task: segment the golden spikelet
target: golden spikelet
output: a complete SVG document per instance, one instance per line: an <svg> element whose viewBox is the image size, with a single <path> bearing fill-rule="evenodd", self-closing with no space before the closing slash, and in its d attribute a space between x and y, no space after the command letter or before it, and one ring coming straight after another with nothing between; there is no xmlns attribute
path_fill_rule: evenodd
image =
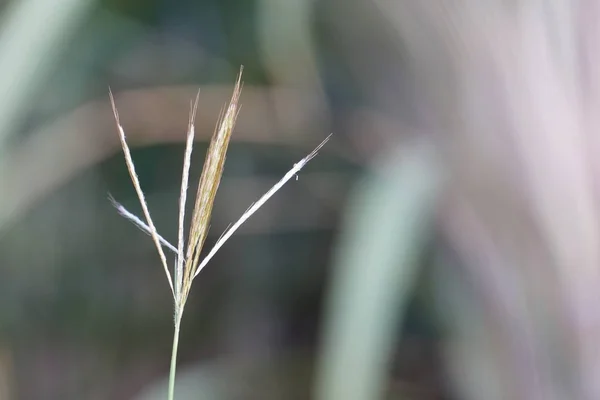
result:
<svg viewBox="0 0 600 400"><path fill-rule="evenodd" d="M230 138L239 112L239 99L241 92L241 71L240 71L230 103L225 112L220 118L208 149L197 191L190 229L182 280L182 289L180 299L184 304L189 292L192 281L199 263L199 259L208 230L215 197L220 183Z"/></svg>

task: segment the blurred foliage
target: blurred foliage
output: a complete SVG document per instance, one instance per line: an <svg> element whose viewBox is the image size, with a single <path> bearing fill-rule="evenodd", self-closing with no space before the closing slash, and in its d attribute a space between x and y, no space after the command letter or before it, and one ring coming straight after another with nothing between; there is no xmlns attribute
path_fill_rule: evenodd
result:
<svg viewBox="0 0 600 400"><path fill-rule="evenodd" d="M330 287L329 255L342 232L339 224L351 189L381 151L409 135L408 130L418 119L410 82L406 81L402 49L397 47L376 7L354 1L345 6L335 1L305 2L319 81L290 81L308 65L297 62L296 36L287 29L295 23L294 15L281 14L271 33L278 40L276 58L294 60L290 76L282 76L264 57L265 50L257 35L266 2L254 1L105 1L95 3L92 11L81 17L73 34L65 34L53 60L47 60L44 79L35 88L7 145L0 184L5 191L39 183L36 174L14 183L10 167L36 142L39 128L70 117L80 106L105 102L109 85L114 92L191 85L201 89L214 84L230 85L240 64L244 65L244 84L261 88L283 87L297 93L312 92L330 120L317 126L301 125L302 139L295 132L277 131L278 137L253 141L248 132L238 143L234 133L207 248L227 225L306 153L303 145L334 131L334 139L309 167L232 239L201 276L191 296L181 335L181 391L189 373L194 386L189 398L210 398L211 385L220 383L229 391L215 398L311 398L319 346L323 302ZM9 355L0 359L0 382L14 399L126 399L151 393L167 372L171 340L171 299L150 239L119 216L106 199L109 192L138 215L138 207L121 154L115 149L65 180L41 192L21 214L0 220L0 336L0 349ZM390 398L443 399L436 325L430 314L427 277L420 263L414 266L417 281L414 292L399 288L408 306L389 305L391 337L409 332L410 338L391 345L396 348L390 368ZM132 154L155 221L163 236L174 239L182 146L167 139L148 143L140 140ZM139 120L162 109L137 110L128 106L120 111L123 117ZM104 148L103 138L117 135L108 128L88 143L89 148ZM67 141L55 161L57 172L72 150ZM90 112L112 127L108 110L99 106ZM203 161L199 155L192 161L191 182L198 178ZM80 124L75 134L84 136L92 127ZM195 155L203 154L207 143L197 142ZM130 130L125 132L140 139L147 132ZM278 105L265 93L265 103L277 110ZM275 121L256 121L257 131ZM362 234L378 235L373 226ZM174 125L163 136L173 135Z"/></svg>

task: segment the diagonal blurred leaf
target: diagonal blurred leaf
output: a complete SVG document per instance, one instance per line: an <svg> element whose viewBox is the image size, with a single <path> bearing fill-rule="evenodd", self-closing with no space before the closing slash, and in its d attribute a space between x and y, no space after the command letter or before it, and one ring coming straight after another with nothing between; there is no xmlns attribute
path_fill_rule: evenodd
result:
<svg viewBox="0 0 600 400"><path fill-rule="evenodd" d="M367 400L380 398L384 387L390 350L396 338L395 328L413 283L417 257L426 238L433 209L438 178L438 174L429 146L418 146L413 149L396 152L382 163L374 174L356 188L355 193L346 211L346 219L335 257L333 278L324 328L323 346L317 380L316 398L322 400L340 400L344 399Z"/></svg>

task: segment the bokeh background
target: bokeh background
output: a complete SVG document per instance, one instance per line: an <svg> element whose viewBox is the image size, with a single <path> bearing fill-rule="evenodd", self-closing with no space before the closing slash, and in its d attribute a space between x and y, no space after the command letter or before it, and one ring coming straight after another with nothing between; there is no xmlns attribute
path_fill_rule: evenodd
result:
<svg viewBox="0 0 600 400"><path fill-rule="evenodd" d="M598 212L598 139L600 95L600 2L594 0L389 2L384 0L145 0L14 0L0 2L0 339L0 399L163 399L172 341L172 299L151 239L119 215L108 200L109 193L135 214L142 214L125 165L107 95L112 90L154 221L162 235L175 242L181 167L190 103L200 89L191 182L198 182L206 149L221 110L230 97L241 64L244 68L241 112L232 139L205 249L209 249L226 227L332 131L332 138L313 161L266 204L222 249L194 283L183 320L176 391L177 399L457 399L600 399L600 234Z"/></svg>

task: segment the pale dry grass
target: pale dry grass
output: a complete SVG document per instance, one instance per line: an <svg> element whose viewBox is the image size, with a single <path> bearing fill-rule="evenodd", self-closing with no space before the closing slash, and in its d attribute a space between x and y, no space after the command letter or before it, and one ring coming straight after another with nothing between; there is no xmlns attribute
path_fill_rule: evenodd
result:
<svg viewBox="0 0 600 400"><path fill-rule="evenodd" d="M179 204L177 248L171 244L159 234L152 220L126 139L124 130L111 92L110 98L127 167L143 211L146 222L128 211L112 197L109 198L119 213L152 237L158 252L174 301L174 333L168 394L169 399L173 400L177 352L181 320L185 306L193 281L216 253L244 222L249 218L306 165L309 161L313 159L329 139L330 135L308 155L293 166L287 174L259 199L248 208L238 220L225 231L204 259L200 262L200 257L208 231L215 198L222 176L228 147L240 107L239 102L242 86L241 80L242 70L240 70L228 107L222 112L208 149L198 187L189 230L186 251L184 234L185 213L190 166L195 132L194 123L197 110L198 96L191 108L184 157ZM177 256L172 274L167 261L163 246L174 252Z"/></svg>

